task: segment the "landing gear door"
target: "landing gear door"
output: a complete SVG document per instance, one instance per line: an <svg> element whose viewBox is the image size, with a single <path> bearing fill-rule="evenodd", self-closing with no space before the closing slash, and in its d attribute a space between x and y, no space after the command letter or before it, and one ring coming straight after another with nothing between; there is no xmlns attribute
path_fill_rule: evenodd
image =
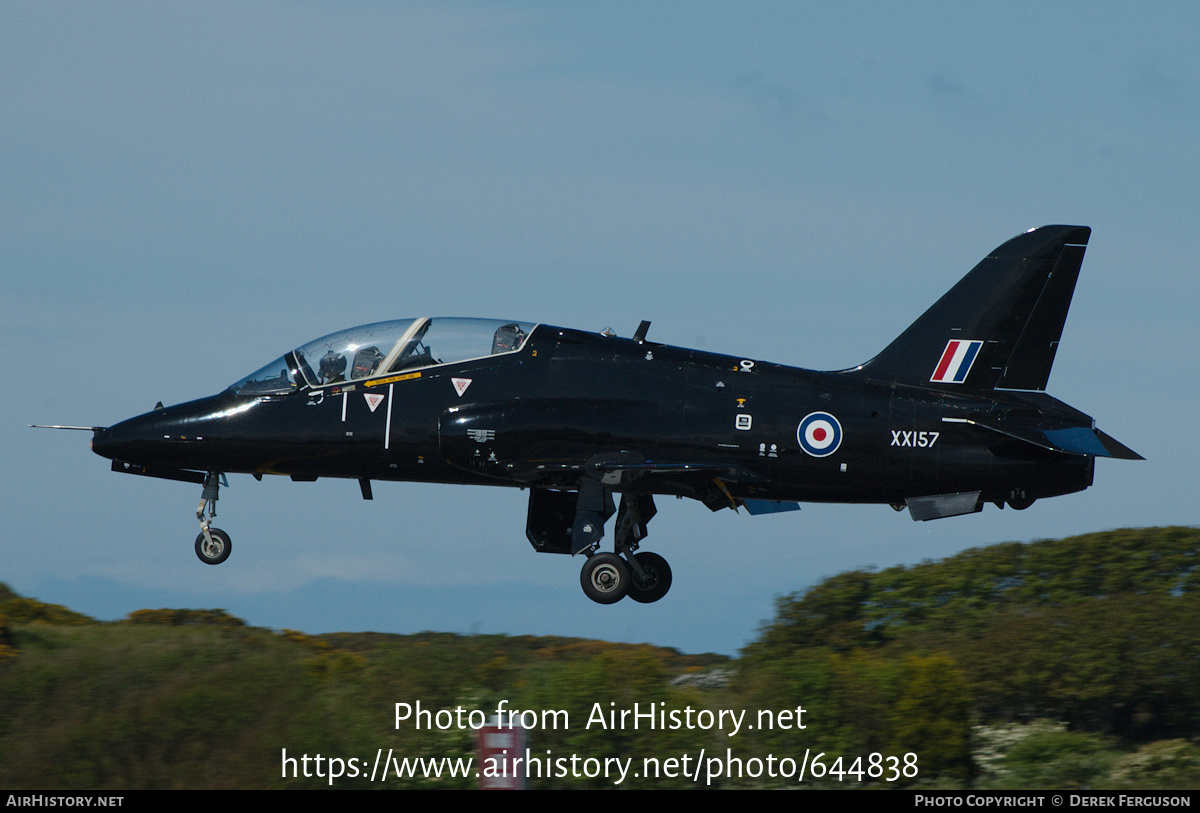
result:
<svg viewBox="0 0 1200 813"><path fill-rule="evenodd" d="M577 509L578 492L570 491L558 491L540 488L531 488L530 492L527 519L526 536L536 551L543 552L570 554L572 545L572 531Z"/></svg>

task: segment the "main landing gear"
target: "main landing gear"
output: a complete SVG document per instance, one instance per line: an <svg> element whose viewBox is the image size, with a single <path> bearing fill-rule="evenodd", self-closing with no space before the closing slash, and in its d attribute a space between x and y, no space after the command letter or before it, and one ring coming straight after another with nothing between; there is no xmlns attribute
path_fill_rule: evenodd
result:
<svg viewBox="0 0 1200 813"><path fill-rule="evenodd" d="M559 490L535 487L530 490L526 535L536 551L545 553L584 554L587 558L580 573L580 582L585 594L592 600L602 604L612 604L627 596L640 603L652 603L666 595L672 583L671 569L664 558L650 552L636 553L640 543L647 535L647 524L657 511L651 494L622 493L614 534L614 552L599 552L606 522L614 512L612 485L601 476L583 477L577 490Z"/></svg>
<svg viewBox="0 0 1200 813"><path fill-rule="evenodd" d="M202 531L197 537L195 543L195 553L204 564L217 565L225 561L231 553L231 541L229 535L219 529L210 527L210 520L216 516L215 506L218 496L221 474L215 471L209 471L205 479L202 495L196 515Z"/></svg>
<svg viewBox="0 0 1200 813"><path fill-rule="evenodd" d="M586 549L588 556L581 570L580 579L584 593L595 602L603 604L614 604L626 596L640 603L653 603L666 595L672 583L671 569L663 556L650 552L635 553L641 540L647 535L646 525L656 512L651 495L635 495L623 494L614 535L614 553L598 552L599 538L595 538ZM602 529L603 518L603 513L597 518Z"/></svg>

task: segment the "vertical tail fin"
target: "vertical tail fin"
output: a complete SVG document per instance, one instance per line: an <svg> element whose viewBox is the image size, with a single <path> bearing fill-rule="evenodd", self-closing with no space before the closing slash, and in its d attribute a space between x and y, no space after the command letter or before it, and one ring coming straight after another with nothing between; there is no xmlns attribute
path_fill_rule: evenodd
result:
<svg viewBox="0 0 1200 813"><path fill-rule="evenodd" d="M858 369L860 374L890 383L977 390L1008 389L1041 391L1045 390L1090 233L1088 227L1055 225L1032 230L1009 240L994 250L881 353Z"/></svg>

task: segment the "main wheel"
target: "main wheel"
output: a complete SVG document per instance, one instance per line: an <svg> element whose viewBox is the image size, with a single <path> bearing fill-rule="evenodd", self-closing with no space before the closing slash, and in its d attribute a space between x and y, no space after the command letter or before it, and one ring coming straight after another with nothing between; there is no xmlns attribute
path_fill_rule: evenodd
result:
<svg viewBox="0 0 1200 813"><path fill-rule="evenodd" d="M597 553L588 558L581 571L581 585L586 595L595 602L603 604L610 604L621 600L629 590L632 580L628 565L616 553Z"/></svg>
<svg viewBox="0 0 1200 813"><path fill-rule="evenodd" d="M210 528L209 533L211 540L211 544L207 541L203 532L197 537L195 544L195 552L199 559L206 564L217 565L225 561L231 553L231 540L227 533L215 528Z"/></svg>
<svg viewBox="0 0 1200 813"><path fill-rule="evenodd" d="M672 573L667 561L661 556L652 552L643 552L635 555L635 560L645 574L644 578L639 579L635 571L631 571L632 580L628 593L629 597L635 601L642 603L652 603L662 598L669 591L672 581Z"/></svg>

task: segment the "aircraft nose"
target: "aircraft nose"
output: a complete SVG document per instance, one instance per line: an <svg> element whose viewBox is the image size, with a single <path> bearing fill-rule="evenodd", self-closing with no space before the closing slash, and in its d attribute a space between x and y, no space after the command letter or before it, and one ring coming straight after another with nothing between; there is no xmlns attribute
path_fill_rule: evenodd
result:
<svg viewBox="0 0 1200 813"><path fill-rule="evenodd" d="M149 415L142 415L106 428L97 428L90 443L92 451L105 458L116 459L136 460L143 456L155 438L155 429Z"/></svg>
<svg viewBox="0 0 1200 813"><path fill-rule="evenodd" d="M204 469L216 467L227 461L221 457L229 435L224 425L230 410L239 408L228 393L223 394L164 408L158 408L108 427L95 429L90 448L97 454L112 460L145 465L156 465L190 469Z"/></svg>

